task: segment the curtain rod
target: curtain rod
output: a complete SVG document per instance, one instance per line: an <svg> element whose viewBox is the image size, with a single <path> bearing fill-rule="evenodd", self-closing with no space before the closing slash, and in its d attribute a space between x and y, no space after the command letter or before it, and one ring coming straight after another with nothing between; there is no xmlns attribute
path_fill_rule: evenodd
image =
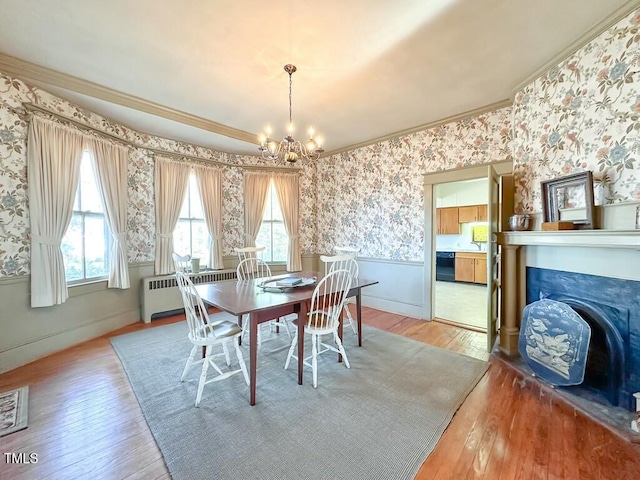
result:
<svg viewBox="0 0 640 480"><path fill-rule="evenodd" d="M97 133L110 138L124 145L139 149L146 150L158 155L167 156L178 158L185 158L199 162L226 167L232 167L250 170L289 172L299 173L303 170L298 167L290 167L270 166L252 165L236 164L185 154L177 153L166 150L142 146L126 140L113 134L100 130L36 104L25 102L22 105L27 112L41 112L55 117L72 124L83 130Z"/></svg>

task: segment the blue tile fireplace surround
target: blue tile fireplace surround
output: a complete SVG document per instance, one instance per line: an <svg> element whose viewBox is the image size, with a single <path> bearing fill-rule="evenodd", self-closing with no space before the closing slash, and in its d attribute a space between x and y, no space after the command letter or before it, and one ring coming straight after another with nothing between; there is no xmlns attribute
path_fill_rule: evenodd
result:
<svg viewBox="0 0 640 480"><path fill-rule="evenodd" d="M554 270L528 267L526 272L527 286L527 304L545 298L566 303L591 326L591 336L583 384L577 386L561 387L574 394L605 405L624 408L629 411L635 411L635 399L632 394L640 391L640 282L613 278Z"/></svg>

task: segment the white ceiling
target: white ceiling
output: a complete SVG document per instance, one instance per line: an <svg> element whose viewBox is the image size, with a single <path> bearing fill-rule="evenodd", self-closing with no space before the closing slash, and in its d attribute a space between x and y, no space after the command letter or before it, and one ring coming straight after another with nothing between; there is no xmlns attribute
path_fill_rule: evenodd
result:
<svg viewBox="0 0 640 480"><path fill-rule="evenodd" d="M291 62L299 68L293 76L293 118L300 140L311 125L324 136L324 148L332 152L510 99L515 88L592 29L638 1L612 0L308 0L269 1L249 0L0 0L0 70L32 81L50 91L141 131L234 153L255 155L257 136L268 123L277 137L283 136L288 119L288 78L282 67ZM39 66L12 70L17 61L7 55ZM155 115L122 105L135 105ZM182 122L163 119L176 117L180 113Z"/></svg>

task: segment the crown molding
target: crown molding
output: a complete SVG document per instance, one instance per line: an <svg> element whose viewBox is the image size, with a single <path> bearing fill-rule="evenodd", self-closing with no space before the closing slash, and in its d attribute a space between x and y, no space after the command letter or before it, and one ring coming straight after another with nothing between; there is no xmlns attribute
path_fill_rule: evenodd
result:
<svg viewBox="0 0 640 480"><path fill-rule="evenodd" d="M368 146L408 135L421 131L441 126L450 123L476 116L502 108L510 106L514 103L511 99L506 99L495 103L448 117L432 122L407 129L349 146L343 148L330 151L322 155L322 157L327 157L354 150Z"/></svg>
<svg viewBox="0 0 640 480"><path fill-rule="evenodd" d="M640 0L631 0L610 15L605 17L590 28L577 39L527 77L517 84L512 91L511 96L512 101L517 93L533 82L545 73L561 63L618 22L640 7Z"/></svg>
<svg viewBox="0 0 640 480"><path fill-rule="evenodd" d="M36 86L46 89L46 85L51 85L129 108L144 112L231 138L257 145L257 135L197 116L177 110L131 95L120 92L113 89L26 61L0 52L0 71L32 83Z"/></svg>

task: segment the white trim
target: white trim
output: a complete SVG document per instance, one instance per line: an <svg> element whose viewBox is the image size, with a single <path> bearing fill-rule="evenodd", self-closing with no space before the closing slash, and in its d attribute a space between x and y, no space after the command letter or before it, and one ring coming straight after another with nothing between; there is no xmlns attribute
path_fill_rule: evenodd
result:
<svg viewBox="0 0 640 480"><path fill-rule="evenodd" d="M582 230L578 231L537 231L503 232L498 234L499 238L499 243L503 245L518 245L522 246L531 245L565 247L621 248L640 249L640 230L612 231L614 230Z"/></svg>

